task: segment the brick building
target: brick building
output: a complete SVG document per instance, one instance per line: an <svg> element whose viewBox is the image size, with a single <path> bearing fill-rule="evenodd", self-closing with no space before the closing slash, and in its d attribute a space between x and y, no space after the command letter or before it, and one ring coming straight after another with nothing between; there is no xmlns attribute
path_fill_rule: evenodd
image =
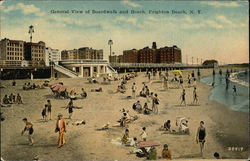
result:
<svg viewBox="0 0 250 161"><path fill-rule="evenodd" d="M130 50L127 50L123 51L123 61L126 63L138 63L138 50L134 49Z"/></svg>
<svg viewBox="0 0 250 161"><path fill-rule="evenodd" d="M123 55L112 55L114 56L109 56L109 62L112 63L123 63Z"/></svg>
<svg viewBox="0 0 250 161"><path fill-rule="evenodd" d="M139 50L138 53L138 63L157 63L156 58L157 58L156 51L155 49L152 49L148 47L146 47L144 48Z"/></svg>
<svg viewBox="0 0 250 161"><path fill-rule="evenodd" d="M0 65L13 66L21 66L21 63L24 58L24 43L26 42L19 40L10 40L6 38L0 41Z"/></svg>
<svg viewBox="0 0 250 161"><path fill-rule="evenodd" d="M29 42L24 44L24 59L30 61L33 66L42 65L42 66L45 65L45 48L46 50L45 43L42 41L37 42L39 43L31 43Z"/></svg>
<svg viewBox="0 0 250 161"><path fill-rule="evenodd" d="M64 60L102 60L103 58L103 50L96 50L91 48L85 47L82 48L70 50L63 50L61 53L61 59Z"/></svg>
<svg viewBox="0 0 250 161"><path fill-rule="evenodd" d="M137 49L129 50L125 50L123 53L123 62L126 63L181 63L182 61L181 53L181 49L179 48L175 45L171 47L165 47L157 49L156 43L154 42L153 41L152 48L146 47L142 49L136 50Z"/></svg>

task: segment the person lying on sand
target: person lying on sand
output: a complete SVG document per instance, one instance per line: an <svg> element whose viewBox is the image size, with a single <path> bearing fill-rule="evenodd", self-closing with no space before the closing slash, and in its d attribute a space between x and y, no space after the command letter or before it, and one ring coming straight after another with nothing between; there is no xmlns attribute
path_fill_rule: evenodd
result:
<svg viewBox="0 0 250 161"><path fill-rule="evenodd" d="M145 103L143 107L143 114L148 115L152 113L152 109L149 109L147 103Z"/></svg>
<svg viewBox="0 0 250 161"><path fill-rule="evenodd" d="M127 91L124 89L123 88L121 85L118 85L117 90L116 92L119 93L117 92L124 93Z"/></svg>
<svg viewBox="0 0 250 161"><path fill-rule="evenodd" d="M86 123L86 121L84 120L80 120L82 121L76 121L71 124L77 126L81 125L85 125Z"/></svg>
<svg viewBox="0 0 250 161"><path fill-rule="evenodd" d="M101 87L97 89L91 89L91 92L103 92L102 87Z"/></svg>

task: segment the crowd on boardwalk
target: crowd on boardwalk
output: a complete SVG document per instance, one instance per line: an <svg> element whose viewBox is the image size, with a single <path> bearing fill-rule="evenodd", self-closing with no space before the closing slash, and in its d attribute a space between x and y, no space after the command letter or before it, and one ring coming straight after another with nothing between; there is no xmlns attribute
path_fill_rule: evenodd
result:
<svg viewBox="0 0 250 161"><path fill-rule="evenodd" d="M148 135L147 127L141 127L141 132L140 136L135 136L131 137L130 134L129 124L133 123L140 118L138 115L158 115L161 107L161 101L159 98L158 93L150 90L151 82L158 81L162 82L161 87L166 93L168 90L183 89L179 95L179 101L175 100L179 107L189 108L190 106L199 105L199 98L197 84L201 76L199 69L195 75L194 71L184 79L182 72L178 70L174 71L153 71L147 71L145 74L148 80L147 82L142 82L142 89L138 89L138 82L135 81L138 75L137 73L124 74L119 77L112 77L108 76L103 78L103 82L99 82L95 77L88 79L89 83L97 84L101 87L91 89L90 92L104 92L102 88L102 83L111 83L115 81L119 81L119 84L114 92L116 94L126 95L126 98L134 100L134 102L129 110L121 109L121 118L117 120L118 124L110 124L109 122L98 130L108 130L112 128L116 128L118 126L124 128L124 132L121 136L120 141L121 145L133 147L133 149L129 154L134 154L138 157L145 157L148 159L152 160L160 158L167 159L172 159L172 154L171 147L169 147L168 143L158 143L156 137L154 141L146 139ZM68 99L68 103L64 106L68 113L68 119L61 113L57 113L53 109L53 100L49 99L45 100L45 104L41 109L41 115L45 123L52 119L54 114L56 113L57 117L55 124L55 132L58 133L58 148L64 147L65 142L65 132L70 121L74 126L85 125L87 121L85 120L80 120L75 122L71 122L75 109L82 109L74 105L74 101L78 99L88 99L88 95L84 88L80 88L81 93L76 93L77 89L72 89L68 91L63 82L51 83L48 81L44 81L43 85L39 85L28 83L23 84L23 90L40 89L51 90L51 93L55 98ZM170 134L180 134L189 136L188 118L176 116L176 120L162 120L162 126L158 129ZM201 156L203 156L203 152L207 133L206 134L205 122L201 120L200 125L197 129L196 139L195 140L200 147ZM25 117L21 120L23 120L25 128L21 132L21 134L27 133L29 145L35 144L34 138L35 128L30 119ZM9 96L5 95L2 100L3 106L15 104L21 104L25 101L19 93L15 94L11 93ZM191 105L187 105L186 88L193 88L193 97ZM160 156L157 154L156 147L162 145L162 153ZM178 131L172 129L172 122L174 122L178 128ZM137 115L131 115L130 110L136 111L139 114ZM144 102L141 102L138 98L144 98ZM129 80L133 84L129 87L128 85ZM233 88L235 95L236 93L236 87ZM15 81L13 81L12 86L16 85ZM229 76L226 76L226 81Z"/></svg>

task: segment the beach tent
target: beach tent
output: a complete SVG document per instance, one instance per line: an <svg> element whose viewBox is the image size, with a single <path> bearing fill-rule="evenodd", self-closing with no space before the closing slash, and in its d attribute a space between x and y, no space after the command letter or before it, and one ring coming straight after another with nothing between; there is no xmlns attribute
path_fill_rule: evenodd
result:
<svg viewBox="0 0 250 161"><path fill-rule="evenodd" d="M182 72L179 70L174 70L171 72L175 75L182 75Z"/></svg>
<svg viewBox="0 0 250 161"><path fill-rule="evenodd" d="M59 84L55 85L52 89L53 91L57 91L63 86L61 84Z"/></svg>
<svg viewBox="0 0 250 161"><path fill-rule="evenodd" d="M139 142L138 145L139 148L148 147L160 146L160 143L155 141L141 141L143 142Z"/></svg>

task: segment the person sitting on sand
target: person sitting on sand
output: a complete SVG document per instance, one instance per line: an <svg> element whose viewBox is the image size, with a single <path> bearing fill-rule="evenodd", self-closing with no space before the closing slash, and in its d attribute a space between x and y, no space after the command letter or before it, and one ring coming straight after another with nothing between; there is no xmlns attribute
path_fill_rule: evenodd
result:
<svg viewBox="0 0 250 161"><path fill-rule="evenodd" d="M141 136L143 141L146 141L147 135L146 131L146 127L143 127L142 130L143 130L141 134L139 135Z"/></svg>
<svg viewBox="0 0 250 161"><path fill-rule="evenodd" d="M145 103L143 107L143 113L146 115L150 114L152 111L153 110L149 109L147 103Z"/></svg>
<svg viewBox="0 0 250 161"><path fill-rule="evenodd" d="M166 144L165 143L162 151L162 158L165 159L172 159L171 152L168 148L168 145Z"/></svg>
<svg viewBox="0 0 250 161"><path fill-rule="evenodd" d="M18 92L16 99L16 103L19 104L23 104L22 98L21 97L19 93Z"/></svg>
<svg viewBox="0 0 250 161"><path fill-rule="evenodd" d="M139 99L137 102L133 104L132 108L138 112L141 113L143 109L142 108L142 104L141 106Z"/></svg>
<svg viewBox="0 0 250 161"><path fill-rule="evenodd" d="M129 140L129 131L130 130L126 129L124 134L121 140L122 144L127 144Z"/></svg>
<svg viewBox="0 0 250 161"><path fill-rule="evenodd" d="M103 92L102 87L101 87L97 89L91 89L91 92L102 92L102 90Z"/></svg>
<svg viewBox="0 0 250 161"><path fill-rule="evenodd" d="M127 126L127 120L128 122L127 113L123 113L123 115L121 119L119 120L120 124L120 126L125 127Z"/></svg>
<svg viewBox="0 0 250 161"><path fill-rule="evenodd" d="M48 87L49 85L49 81L44 81L43 84L44 87Z"/></svg>
<svg viewBox="0 0 250 161"><path fill-rule="evenodd" d="M9 100L8 95L5 95L2 101L4 104L11 104Z"/></svg>
<svg viewBox="0 0 250 161"><path fill-rule="evenodd" d="M87 94L85 90L83 89L85 88L80 89L82 90L81 96L83 97L81 98L86 98L87 96Z"/></svg>
<svg viewBox="0 0 250 161"><path fill-rule="evenodd" d="M189 133L188 120L184 117L182 117L176 120L176 125L179 126L179 132L188 134Z"/></svg>
<svg viewBox="0 0 250 161"><path fill-rule="evenodd" d="M157 152L155 147L152 147L149 152L148 157L147 155L147 160L157 160Z"/></svg>
<svg viewBox="0 0 250 161"><path fill-rule="evenodd" d="M27 88L28 90L32 88L31 84L29 83L31 82L28 82L26 90Z"/></svg>
<svg viewBox="0 0 250 161"><path fill-rule="evenodd" d="M172 131L170 130L171 126L171 122L172 121L168 120L164 123L164 129L167 131Z"/></svg>
<svg viewBox="0 0 250 161"><path fill-rule="evenodd" d="M85 125L86 123L86 121L84 120L80 120L82 121L76 121L71 124L77 126L81 125Z"/></svg>
<svg viewBox="0 0 250 161"><path fill-rule="evenodd" d="M27 85L28 84L24 83L23 88L23 90L27 90Z"/></svg>
<svg viewBox="0 0 250 161"><path fill-rule="evenodd" d="M11 104L15 103L15 94L14 96L12 92L9 96L9 101Z"/></svg>
<svg viewBox="0 0 250 161"><path fill-rule="evenodd" d="M123 85L118 85L117 90L117 92L124 93L127 91L121 86Z"/></svg>

